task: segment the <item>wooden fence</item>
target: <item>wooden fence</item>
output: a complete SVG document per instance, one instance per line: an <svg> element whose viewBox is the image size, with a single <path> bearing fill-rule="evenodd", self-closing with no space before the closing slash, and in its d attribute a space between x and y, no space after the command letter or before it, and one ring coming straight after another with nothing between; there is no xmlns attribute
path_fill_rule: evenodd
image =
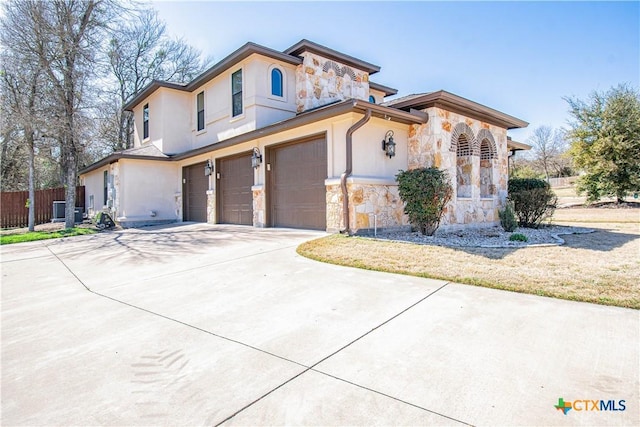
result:
<svg viewBox="0 0 640 427"><path fill-rule="evenodd" d="M0 203L0 228L23 227L28 226L28 209L27 205L28 195L28 191L22 191L18 192L2 192ZM35 191L35 225L50 222L53 216L53 201L65 201L65 189L62 187L53 189L39 190ZM85 186L78 186L76 190L76 207L85 207Z"/></svg>

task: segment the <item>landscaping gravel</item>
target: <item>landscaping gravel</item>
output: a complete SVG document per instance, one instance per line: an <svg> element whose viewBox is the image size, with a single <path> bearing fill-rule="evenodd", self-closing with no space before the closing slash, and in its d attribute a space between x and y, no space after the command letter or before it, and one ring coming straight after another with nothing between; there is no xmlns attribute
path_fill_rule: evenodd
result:
<svg viewBox="0 0 640 427"><path fill-rule="evenodd" d="M559 236L569 234L592 233L594 229L566 226L546 226L538 229L520 228L513 232L505 232L501 227L479 228L472 228L455 231L436 231L435 236L425 236L418 232L397 232L379 233L376 239L408 242L429 245L456 247L476 247L503 248L534 246L550 246L561 245L565 241ZM527 237L527 242L508 240L514 234L521 234Z"/></svg>

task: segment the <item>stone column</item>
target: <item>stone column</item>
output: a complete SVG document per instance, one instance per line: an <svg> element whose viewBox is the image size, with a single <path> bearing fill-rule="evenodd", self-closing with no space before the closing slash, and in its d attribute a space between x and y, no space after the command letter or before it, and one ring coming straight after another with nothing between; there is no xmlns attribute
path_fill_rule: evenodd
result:
<svg viewBox="0 0 640 427"><path fill-rule="evenodd" d="M211 224L215 224L216 222L216 216L215 205L216 207L215 198L216 200L215 194L215 190L207 190L206 195L207 193L207 222Z"/></svg>
<svg viewBox="0 0 640 427"><path fill-rule="evenodd" d="M256 227L262 228L266 227L265 221L266 215L266 207L264 189L264 185L252 185L253 205L253 226Z"/></svg>

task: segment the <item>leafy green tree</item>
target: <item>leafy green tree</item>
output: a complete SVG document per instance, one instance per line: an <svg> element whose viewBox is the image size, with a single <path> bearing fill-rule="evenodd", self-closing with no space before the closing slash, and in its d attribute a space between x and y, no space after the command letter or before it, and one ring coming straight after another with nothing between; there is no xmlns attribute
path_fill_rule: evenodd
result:
<svg viewBox="0 0 640 427"><path fill-rule="evenodd" d="M583 169L585 173L578 182L577 188L580 193L586 192L588 201L593 202L605 196L614 196L620 204L628 193L640 189L640 93L627 85L620 85L604 93L593 92L587 101L571 98L564 98L569 104L573 120L569 134L572 143L571 150L576 166Z"/></svg>

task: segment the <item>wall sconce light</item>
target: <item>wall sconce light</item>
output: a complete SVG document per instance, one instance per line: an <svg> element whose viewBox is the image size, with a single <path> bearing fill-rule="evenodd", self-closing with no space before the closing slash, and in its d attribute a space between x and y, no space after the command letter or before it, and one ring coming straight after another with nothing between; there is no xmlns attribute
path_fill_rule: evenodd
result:
<svg viewBox="0 0 640 427"><path fill-rule="evenodd" d="M262 156L258 148L254 146L253 151L253 153L251 158L252 166L254 169L259 167L262 162Z"/></svg>
<svg viewBox="0 0 640 427"><path fill-rule="evenodd" d="M382 150L385 151L386 155L390 158L394 157L395 156L395 152L396 144L393 139L394 132L390 129L386 134L384 139L382 141Z"/></svg>
<svg viewBox="0 0 640 427"><path fill-rule="evenodd" d="M213 173L214 169L213 165L211 161L212 160L207 160L204 170L205 176L209 176Z"/></svg>

